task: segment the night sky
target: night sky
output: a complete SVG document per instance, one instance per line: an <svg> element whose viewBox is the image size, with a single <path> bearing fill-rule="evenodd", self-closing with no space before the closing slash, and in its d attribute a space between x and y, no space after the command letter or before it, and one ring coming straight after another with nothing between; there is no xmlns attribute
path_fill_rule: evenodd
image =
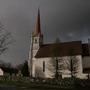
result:
<svg viewBox="0 0 90 90"><path fill-rule="evenodd" d="M41 20L41 28L44 35L44 42L47 43L54 42L57 37L59 37L61 42L67 41L80 40L84 42L87 42L88 38L90 38L90 0L0 0L0 21L4 26L5 29L11 33L15 41L12 45L10 45L9 49L6 53L1 56L0 57L1 60L12 63L14 65L20 64L21 63L25 61L23 60L28 60L28 56L30 44L30 40L31 32L34 31L35 27L36 20L38 7L40 8Z"/></svg>

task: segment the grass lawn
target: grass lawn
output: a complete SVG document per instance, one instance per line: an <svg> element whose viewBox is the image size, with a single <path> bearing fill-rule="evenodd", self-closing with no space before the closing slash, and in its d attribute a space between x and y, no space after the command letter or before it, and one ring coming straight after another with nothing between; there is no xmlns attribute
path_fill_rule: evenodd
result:
<svg viewBox="0 0 90 90"><path fill-rule="evenodd" d="M31 82L30 80L24 80L21 79L17 80L0 80L0 85L5 86L12 86L21 87L32 88L36 90L40 89L43 90L84 90L88 89L89 90L90 88L90 79L89 81L85 80L77 80L77 82L73 82L73 80L68 79L64 80L60 80L60 81L56 83L55 81L49 81L45 82L39 81L35 81Z"/></svg>

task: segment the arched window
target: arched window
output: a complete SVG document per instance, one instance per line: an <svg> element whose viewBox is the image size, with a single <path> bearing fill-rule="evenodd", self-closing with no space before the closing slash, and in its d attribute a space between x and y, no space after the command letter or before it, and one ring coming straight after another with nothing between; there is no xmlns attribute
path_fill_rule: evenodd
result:
<svg viewBox="0 0 90 90"><path fill-rule="evenodd" d="M37 39L35 39L35 43L37 43Z"/></svg>
<svg viewBox="0 0 90 90"><path fill-rule="evenodd" d="M43 72L45 72L45 61L43 61Z"/></svg>

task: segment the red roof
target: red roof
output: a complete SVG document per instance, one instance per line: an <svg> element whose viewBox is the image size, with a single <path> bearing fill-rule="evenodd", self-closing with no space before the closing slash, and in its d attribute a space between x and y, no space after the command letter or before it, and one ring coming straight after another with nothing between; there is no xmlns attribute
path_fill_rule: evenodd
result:
<svg viewBox="0 0 90 90"><path fill-rule="evenodd" d="M37 20L35 28L35 31L33 32L33 36L39 36L37 35L41 36L40 35L42 36L41 30L40 19L40 12L38 8L38 13Z"/></svg>
<svg viewBox="0 0 90 90"><path fill-rule="evenodd" d="M41 46L38 51L35 57L38 58L52 57L55 56L68 56L77 55L81 55L82 53L82 46L81 41L74 41L70 42L67 42L55 44L46 44ZM58 48L55 48L56 47ZM57 51L57 52L56 53L56 51Z"/></svg>

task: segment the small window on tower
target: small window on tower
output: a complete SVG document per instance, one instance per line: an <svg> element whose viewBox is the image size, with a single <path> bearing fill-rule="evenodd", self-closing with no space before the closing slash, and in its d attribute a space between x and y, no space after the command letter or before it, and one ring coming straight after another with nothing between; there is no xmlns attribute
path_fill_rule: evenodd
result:
<svg viewBox="0 0 90 90"><path fill-rule="evenodd" d="M35 39L35 43L37 43L37 39Z"/></svg>

